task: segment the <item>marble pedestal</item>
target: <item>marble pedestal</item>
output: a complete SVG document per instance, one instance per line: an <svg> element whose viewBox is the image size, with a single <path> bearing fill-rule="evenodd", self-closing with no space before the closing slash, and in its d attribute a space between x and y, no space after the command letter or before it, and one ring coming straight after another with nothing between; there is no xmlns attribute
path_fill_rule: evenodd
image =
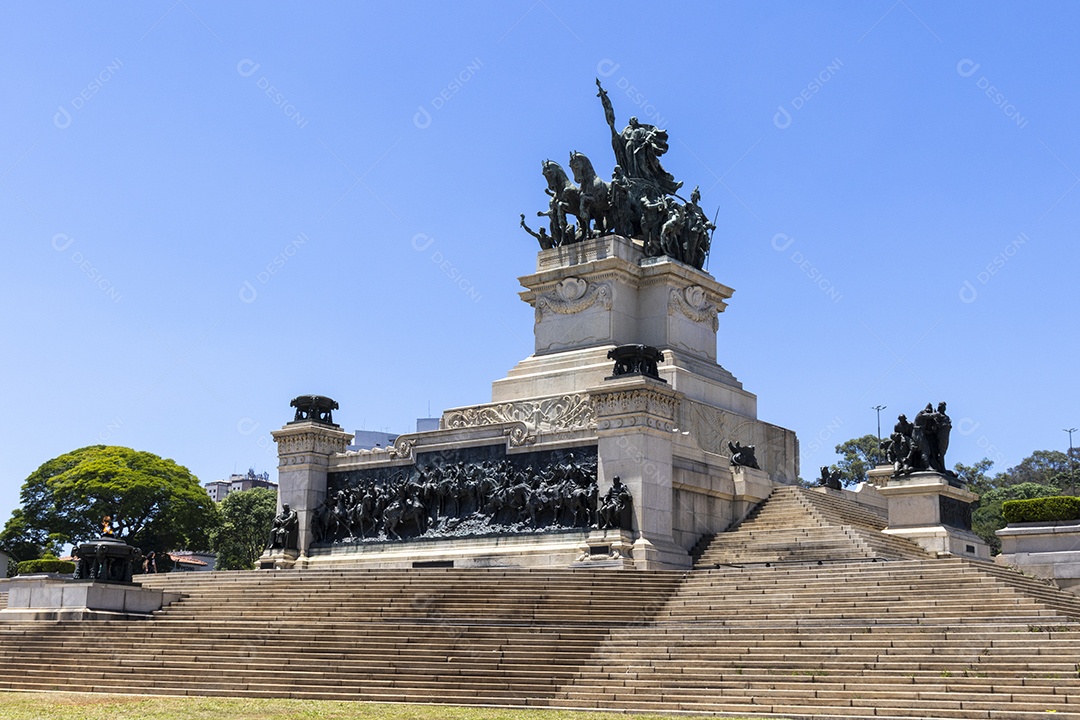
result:
<svg viewBox="0 0 1080 720"><path fill-rule="evenodd" d="M581 553L577 560L571 567L597 569L603 568L624 569L634 568L633 552L634 540L633 533L627 530L617 529L593 530L580 548Z"/></svg>
<svg viewBox="0 0 1080 720"><path fill-rule="evenodd" d="M297 512L299 525L298 540L299 556L303 555L312 542L311 525L313 512L323 501L326 495L327 476L331 456L344 452L353 435L344 431L337 425L312 421L290 422L281 429L270 433L278 446L279 467L278 513L286 503Z"/></svg>
<svg viewBox="0 0 1080 720"><path fill-rule="evenodd" d="M1054 581L1061 588L1080 595L1080 521L1059 521L1055 522L1042 522L1014 523L996 532L1002 543L1001 553L994 561L1007 566L1013 566L1026 573Z"/></svg>
<svg viewBox="0 0 1080 720"><path fill-rule="evenodd" d="M692 563L687 551L675 543L673 537L673 491L674 421L677 405L683 395L659 380L640 375L631 375L609 379L590 391L596 416L596 433L598 442L600 497L605 495L617 475L633 496L634 564L638 569L688 569Z"/></svg>
<svg viewBox="0 0 1080 720"><path fill-rule="evenodd" d="M8 590L8 604L5 610L0 611L0 620L25 621L135 619L146 618L164 606L180 599L181 594L143 587L136 584L95 582L90 580L57 579L45 576L24 576L2 581L0 588Z"/></svg>
<svg viewBox="0 0 1080 720"><path fill-rule="evenodd" d="M263 570L273 570L292 569L295 565L300 553L296 550L291 550L277 549L271 550L267 549L259 559L257 563L258 569Z"/></svg>
<svg viewBox="0 0 1080 720"><path fill-rule="evenodd" d="M878 492L887 499L889 524L884 532L916 542L930 553L940 556L952 555L983 560L990 560L989 546L971 531L970 505L978 499L978 495L951 484L948 478L936 472L916 472L908 475L890 479Z"/></svg>

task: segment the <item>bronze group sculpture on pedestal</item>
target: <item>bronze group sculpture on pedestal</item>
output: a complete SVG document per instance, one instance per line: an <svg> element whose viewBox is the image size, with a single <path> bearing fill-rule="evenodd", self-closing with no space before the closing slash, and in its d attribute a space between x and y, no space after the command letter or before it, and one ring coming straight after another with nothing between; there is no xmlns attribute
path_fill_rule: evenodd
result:
<svg viewBox="0 0 1080 720"><path fill-rule="evenodd" d="M660 159L669 149L667 131L632 117L622 132L616 131L614 111L607 93L597 79L596 84L611 135L611 142L616 162L610 182L601 179L587 155L575 151L570 153L569 160L573 181L556 161L543 160L542 171L547 185L548 209L535 215L548 218L549 230L542 228L535 232L525 224L525 215L521 214L520 226L538 241L542 250L577 243L589 238L613 233L641 241L646 257L669 257L701 270L709 253L714 226L700 206L701 191L695 187L688 201L677 194L683 183L675 180L661 165ZM568 224L568 215L577 219L577 225Z"/></svg>

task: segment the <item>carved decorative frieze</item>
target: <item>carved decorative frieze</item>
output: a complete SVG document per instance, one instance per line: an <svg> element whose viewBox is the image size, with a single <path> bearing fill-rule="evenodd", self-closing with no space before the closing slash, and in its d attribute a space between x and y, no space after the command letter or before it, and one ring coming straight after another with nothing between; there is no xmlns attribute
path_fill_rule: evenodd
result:
<svg viewBox="0 0 1080 720"><path fill-rule="evenodd" d="M277 442L279 455L293 455L303 453L312 453L326 455L343 452L349 440L350 436L346 433L335 433L331 435L314 431L307 431L295 433L287 431L279 431L273 434Z"/></svg>
<svg viewBox="0 0 1080 720"><path fill-rule="evenodd" d="M515 422L521 423L533 432L555 432L590 428L595 426L595 415L588 395L583 393L558 396L549 398L476 406L449 411L444 415L443 426L449 429L456 429ZM511 434L511 445L522 444L524 437L517 441L515 435Z"/></svg>
<svg viewBox="0 0 1080 720"><path fill-rule="evenodd" d="M668 308L669 313L680 312L691 321L699 323L709 323L714 333L718 328L718 309L716 305L709 302L704 288L697 285L692 285L684 289L671 289L669 296Z"/></svg>
<svg viewBox="0 0 1080 720"><path fill-rule="evenodd" d="M621 390L593 392L593 405L597 420L597 429L604 430L631 427L648 427L672 432L678 403L675 394L648 388L634 388Z"/></svg>
<svg viewBox="0 0 1080 720"><path fill-rule="evenodd" d="M581 278L569 277L559 281L551 292L541 295L535 300L535 320L540 323L546 311L561 314L576 314L598 304L606 310L610 310L612 306L612 293L610 283L589 283Z"/></svg>

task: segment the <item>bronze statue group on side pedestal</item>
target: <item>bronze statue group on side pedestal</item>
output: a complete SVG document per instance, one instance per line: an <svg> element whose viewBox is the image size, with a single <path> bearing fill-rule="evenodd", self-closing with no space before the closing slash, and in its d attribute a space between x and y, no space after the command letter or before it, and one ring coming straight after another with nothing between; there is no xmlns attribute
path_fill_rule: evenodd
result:
<svg viewBox="0 0 1080 720"><path fill-rule="evenodd" d="M946 412L946 402L940 402L935 410L931 402L915 416L914 422L910 422L904 414L899 415L898 420L890 437L882 442L882 448L888 460L894 466L894 477L921 471L933 471L949 477L955 477L955 473L948 470L945 464L945 454L948 448L952 423Z"/></svg>

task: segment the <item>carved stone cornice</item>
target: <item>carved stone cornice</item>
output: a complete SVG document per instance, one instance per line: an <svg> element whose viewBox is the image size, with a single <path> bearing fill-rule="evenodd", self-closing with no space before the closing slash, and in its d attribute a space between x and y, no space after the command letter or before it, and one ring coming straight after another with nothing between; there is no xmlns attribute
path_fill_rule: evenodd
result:
<svg viewBox="0 0 1080 720"><path fill-rule="evenodd" d="M329 426L311 423L291 424L280 430L270 433L278 445L278 457L304 454L326 456L342 452L352 438L352 434Z"/></svg>
<svg viewBox="0 0 1080 720"><path fill-rule="evenodd" d="M590 390L598 431L610 430L633 427L646 427L668 432L674 430L674 423L679 404L680 394L664 386L659 386L652 382L641 380L637 382L596 388Z"/></svg>
<svg viewBox="0 0 1080 720"><path fill-rule="evenodd" d="M698 285L692 285L680 290L676 288L671 289L669 295L668 309L669 313L679 312L692 321L698 323L708 323L714 332L718 330L718 307L714 304L710 303L705 288Z"/></svg>
<svg viewBox="0 0 1080 720"><path fill-rule="evenodd" d="M557 283L552 291L538 296L534 302L536 323L541 321L545 311L566 315L578 313L598 304L606 310L610 310L612 306L612 292L610 283L591 282L578 277L567 277Z"/></svg>

